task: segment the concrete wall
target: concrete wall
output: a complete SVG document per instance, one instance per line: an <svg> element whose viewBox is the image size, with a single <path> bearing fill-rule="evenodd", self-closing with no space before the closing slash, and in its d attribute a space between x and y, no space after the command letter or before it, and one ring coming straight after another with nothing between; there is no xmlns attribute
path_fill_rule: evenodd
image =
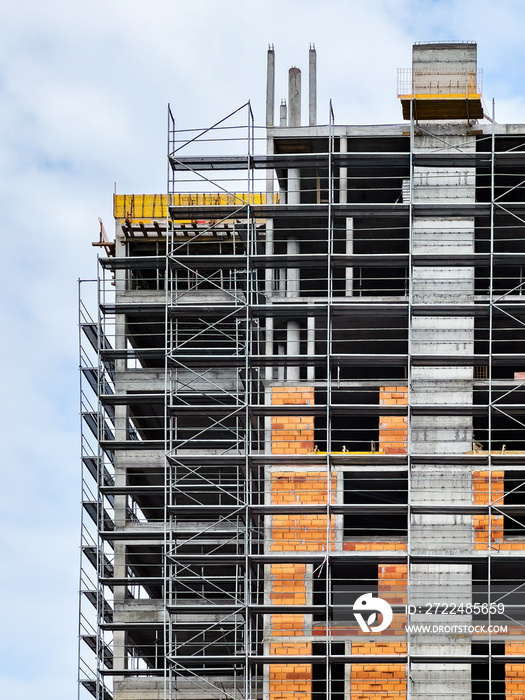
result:
<svg viewBox="0 0 525 700"><path fill-rule="evenodd" d="M469 92L475 92L477 65L477 44L415 44L413 48L413 61L412 65L413 73L414 92L421 94L452 94Z"/></svg>
<svg viewBox="0 0 525 700"><path fill-rule="evenodd" d="M410 396L412 406L428 406L427 415L412 415L410 441L414 464L411 476L411 497L414 503L472 503L472 478L470 468L460 463L439 467L439 455L463 454L472 448L473 429L471 416L432 414L432 406L471 405L473 394L473 369L467 365L463 367L448 366L445 360L442 366L420 364L411 368ZM411 317L410 355L467 356L474 353L474 323L472 317L436 315L435 306L473 303L474 267L429 265L413 267L412 284L412 303L424 307ZM456 514L428 514L416 513L411 515L411 550L412 554L441 555L470 554L472 550L473 527L472 516ZM410 564L410 604L424 605L432 601L447 602L470 599L471 566L452 564ZM414 255L450 255L474 252L474 219L456 217L447 219L416 217L411 248ZM413 202L464 203L474 201L475 174L471 168L460 172L439 168L416 168L412 185ZM471 698L470 666L458 664L412 664L412 698L428 698L437 692L442 699ZM469 636L412 634L411 649L413 654L469 655L471 642ZM467 136L451 133L444 135L442 126L434 138L425 133L415 136L414 151L464 152L473 150L475 144ZM452 52L439 52L415 46L414 51L414 69L432 66L441 69L435 62L446 56L451 68L457 67L459 58ZM417 455L436 455L436 466L417 465ZM411 624L428 623L428 615L413 615ZM446 616L432 615L432 624L447 624ZM455 623L470 623L470 616L464 616ZM423 313L425 304L429 306L428 314Z"/></svg>

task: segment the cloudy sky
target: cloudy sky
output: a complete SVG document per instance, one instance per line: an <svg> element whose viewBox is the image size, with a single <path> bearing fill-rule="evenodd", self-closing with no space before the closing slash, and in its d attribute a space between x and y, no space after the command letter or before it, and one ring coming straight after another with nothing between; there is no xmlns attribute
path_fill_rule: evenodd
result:
<svg viewBox="0 0 525 700"><path fill-rule="evenodd" d="M286 72L291 64L307 69L309 42L315 42L318 54L319 122L326 121L329 98L333 99L337 124L399 122L401 110L396 98L396 68L410 66L412 42L434 40L477 40L479 66L484 69L484 95L487 106L495 97L497 121L525 122L525 3L521 0L403 0L137 0L6 0L0 10L0 196L2 203L1 345L2 361L2 476L0 492L0 686L2 696L14 700L69 700L75 696L79 522L79 441L76 307L77 279L96 276L96 251L90 244L98 236L98 216L112 231L112 195L115 184L119 193L165 192L166 106L170 102L180 127L207 126L251 99L257 124L264 124L265 66L267 44L275 44L277 69L277 100L286 95Z"/></svg>

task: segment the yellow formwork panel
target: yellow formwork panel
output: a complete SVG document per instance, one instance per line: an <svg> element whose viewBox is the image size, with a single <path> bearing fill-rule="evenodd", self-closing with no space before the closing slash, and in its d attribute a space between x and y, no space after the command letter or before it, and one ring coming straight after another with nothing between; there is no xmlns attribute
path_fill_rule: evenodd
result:
<svg viewBox="0 0 525 700"><path fill-rule="evenodd" d="M483 109L481 95L477 93L461 94L432 94L414 93L416 94L399 95L402 106L404 119L410 119L410 104L413 103L413 115L415 119L425 120L456 119L481 119L483 115Z"/></svg>
<svg viewBox="0 0 525 700"><path fill-rule="evenodd" d="M138 195L124 195L114 195L114 217L117 219L137 219L141 220L162 219L166 219L167 207L167 194L148 195L144 194Z"/></svg>
<svg viewBox="0 0 525 700"><path fill-rule="evenodd" d="M130 195L114 195L114 218L120 220L140 221L145 223L158 219L166 219L167 213L168 194L138 194ZM178 193L169 196L170 206L242 206L246 204L257 205L264 205L267 201L267 195L263 193ZM279 195L273 194L273 204L279 203Z"/></svg>
<svg viewBox="0 0 525 700"><path fill-rule="evenodd" d="M244 193L179 193L171 196L170 204L173 206L224 206L226 205L233 206L237 205L242 206L246 204L257 205L263 205L267 203L267 195L264 193ZM274 203L279 203L279 197L276 193L273 198Z"/></svg>

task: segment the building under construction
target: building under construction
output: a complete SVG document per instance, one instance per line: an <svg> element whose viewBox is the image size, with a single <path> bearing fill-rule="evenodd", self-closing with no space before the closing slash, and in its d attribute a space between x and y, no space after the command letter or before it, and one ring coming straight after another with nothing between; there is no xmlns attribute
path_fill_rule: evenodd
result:
<svg viewBox="0 0 525 700"><path fill-rule="evenodd" d="M290 68L288 98L275 119L275 53L269 49L265 125L257 126L249 102L207 129L179 129L169 111L168 188L162 195L114 195L115 240L101 232L98 281L80 284L83 499L79 694L99 700L356 700L391 698L525 698L525 129L525 125L499 125L483 105L475 42L415 44L412 67L399 73L400 124L337 126L331 106L322 120L317 117L315 48L309 54L308 119L301 119L301 72ZM92 313L84 299L96 285L99 303Z"/></svg>

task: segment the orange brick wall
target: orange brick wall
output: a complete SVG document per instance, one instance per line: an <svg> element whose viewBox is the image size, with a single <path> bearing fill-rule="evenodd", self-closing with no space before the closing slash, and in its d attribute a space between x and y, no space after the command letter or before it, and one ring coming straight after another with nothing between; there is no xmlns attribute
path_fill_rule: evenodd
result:
<svg viewBox="0 0 525 700"><path fill-rule="evenodd" d="M383 595L388 596L388 600L390 604L403 605L407 603L407 565L402 564L396 565L378 565L378 594L380 598Z"/></svg>
<svg viewBox="0 0 525 700"><path fill-rule="evenodd" d="M271 420L272 430L272 454L306 454L314 451L314 416L273 416ZM406 454L408 439L408 422L406 416L387 416L379 416L379 451L388 454ZM272 391L272 405L313 405L315 401L313 387L274 387ZM408 405L408 390L406 386L380 386L379 403L384 406L399 405Z"/></svg>
<svg viewBox="0 0 525 700"><path fill-rule="evenodd" d="M272 515L272 551L326 551L327 547L331 548L335 534L335 524L332 519L329 533L327 533L327 516L323 514L298 514L287 513ZM326 472L276 472L271 475L272 503L277 504L295 504L299 503L325 505L328 499L327 478ZM335 494L336 481L333 474L331 484L332 494ZM329 535L330 541L326 542Z"/></svg>
<svg viewBox="0 0 525 700"><path fill-rule="evenodd" d="M499 504L503 505L504 485L504 471L492 471L492 479L489 471L473 471L473 480L474 504L479 504L486 505L497 500ZM473 524L475 532L475 543L474 548L480 550L486 550L489 545L489 515L473 515ZM501 550L503 542L503 515L491 515L491 544Z"/></svg>
<svg viewBox="0 0 525 700"><path fill-rule="evenodd" d="M326 514L302 514L284 513L271 516L271 552L325 551L334 544L335 522L328 523ZM335 503L336 480L335 474L331 474L330 497L326 471L305 471L276 471L271 474L271 502L276 505L297 504L325 505L329 499ZM405 665L352 665L351 672L352 699L402 698L406 696ZM314 418L309 416L272 416L272 454L306 454L314 451ZM311 654L312 648L310 639L306 637L306 616L295 614L271 614L269 653L278 656ZM269 666L269 700L308 700L311 696L312 664L296 664L276 663ZM271 565L271 600L274 605L303 604L307 603L307 565L290 563ZM408 435L406 417L387 417L380 417L380 450L393 454L406 453ZM387 592L389 601L403 604L406 600L407 565L381 565L378 570L379 594ZM272 392L272 405L314 405L314 392L312 387L275 387ZM401 643L362 643L353 645L353 654L383 654L406 653L405 645ZM407 404L407 387L382 387L380 395L381 405ZM344 543L356 547L384 549L405 548L403 543L378 543ZM391 634L401 634L404 628L404 619L394 620L391 629Z"/></svg>
<svg viewBox="0 0 525 700"><path fill-rule="evenodd" d="M504 505L504 471L492 471L492 482L490 471L473 471L473 480L474 503L484 505L495 502L499 505ZM491 515L491 526L490 545L493 550L505 551L516 550L521 551L525 550L525 542L504 541L504 522L503 515ZM474 549L479 550L486 550L489 546L489 515L474 515L473 520L475 535Z"/></svg>
<svg viewBox="0 0 525 700"><path fill-rule="evenodd" d="M314 416L273 416L271 420L272 430L272 454L303 454L313 452L314 448ZM310 387L274 387L272 391L272 405L314 405L314 389Z"/></svg>
<svg viewBox="0 0 525 700"><path fill-rule="evenodd" d="M331 545L327 538L332 542L334 537L334 521L331 525L327 534L327 516L323 514L297 514L285 513L272 516L272 551L316 551L325 550ZM295 504L299 503L325 505L329 500L327 471L300 471L298 472L274 472L271 477L272 504ZM272 420L272 453L285 454L302 454L312 452L314 445L314 417L274 416ZM272 405L314 405L314 391L312 387L274 387L272 391ZM330 487L335 494L336 483L333 474Z"/></svg>
<svg viewBox="0 0 525 700"><path fill-rule="evenodd" d="M311 699L312 677L312 664L291 664L281 663L269 665L269 693L271 700L307 700ZM284 657L288 655L311 655L312 649L311 643L306 642L288 643L270 643L270 654Z"/></svg>
<svg viewBox="0 0 525 700"><path fill-rule="evenodd" d="M343 551L405 551L408 545L404 542L377 542L371 541L353 542L345 541L343 544Z"/></svg>
<svg viewBox="0 0 525 700"><path fill-rule="evenodd" d="M284 564L273 564L270 569L272 581L272 586L271 599L272 603L277 605L306 604L306 586L305 582L306 568L306 564L299 564L288 563Z"/></svg>
<svg viewBox="0 0 525 700"><path fill-rule="evenodd" d="M378 567L378 597L384 598L392 605L407 605L407 575L408 569L406 564L392 565L384 565L380 564ZM382 633L384 635L405 635L406 613L394 613L393 620L389 628Z"/></svg>
<svg viewBox="0 0 525 700"><path fill-rule="evenodd" d="M408 441L408 421L406 416L380 416L379 421L379 451L388 454L406 454ZM405 386L385 386L380 388L379 401L380 405L388 406L399 405L407 405L408 401L408 388Z"/></svg>
<svg viewBox="0 0 525 700"><path fill-rule="evenodd" d="M322 514L310 515L286 513L272 515L271 540L271 552L317 551L327 548L327 516ZM271 473L271 503L279 505L303 503L314 504L326 504L328 496L328 481L326 472L283 472ZM272 454L306 454L314 451L314 416L272 416ZM269 664L269 696L271 700L310 700L312 685L312 664ZM276 656L311 655L313 645L305 639L305 616L296 614L273 614L270 618L270 635L273 639L269 645L269 653ZM271 579L271 600L274 605L306 604L306 564L274 564L270 567ZM272 405L314 405L314 390L310 387L275 387L272 392ZM302 637L301 641L292 641L293 637Z"/></svg>
<svg viewBox="0 0 525 700"><path fill-rule="evenodd" d="M505 696L506 700L525 700L525 665L521 664L506 664L505 669ZM525 643L521 642L505 642L505 655L525 655Z"/></svg>
<svg viewBox="0 0 525 700"><path fill-rule="evenodd" d="M293 700L298 697L307 700L311 697L312 664L289 664L283 663L269 665L269 692L271 700ZM271 618L271 637L283 637L283 641L272 641L269 646L270 654L278 656L295 655L310 655L312 650L311 643L304 640L305 628L305 620L303 615L291 614L273 614ZM271 568L272 584L271 600L274 605L306 604L306 564L273 564ZM292 642L289 637L302 637L302 641Z"/></svg>
<svg viewBox="0 0 525 700"><path fill-rule="evenodd" d="M406 698L406 664L394 664L390 665L384 664L372 665L352 664L351 669L351 700L370 700L397 699ZM375 642L365 643L352 643L352 654L380 655L385 654L406 654L406 643L381 643Z"/></svg>

